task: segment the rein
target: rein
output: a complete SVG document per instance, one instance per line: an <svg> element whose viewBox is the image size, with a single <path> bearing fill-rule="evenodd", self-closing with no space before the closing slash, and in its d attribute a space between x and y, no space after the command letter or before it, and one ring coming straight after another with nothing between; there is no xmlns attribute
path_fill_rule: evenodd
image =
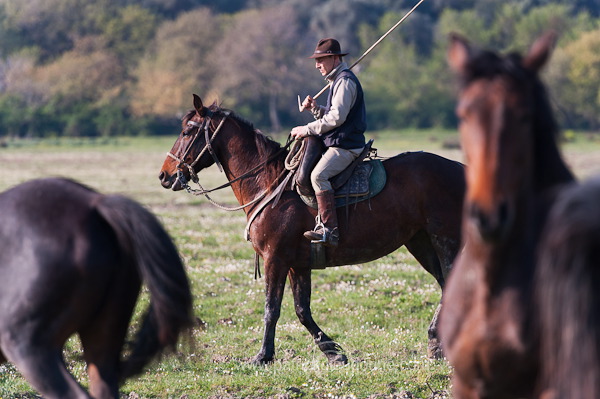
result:
<svg viewBox="0 0 600 399"><path fill-rule="evenodd" d="M215 113L206 109L208 113L202 124L191 120L187 122L188 126L198 127L198 132L189 145L181 159L169 151L167 155L178 162L177 179L188 193L199 196L204 195L210 203L219 208L228 211L236 211L255 204L264 198L267 194L278 182L287 170L282 171L272 183L252 201L235 207L229 207L221 205L214 201L208 194L209 193L231 186L233 183L243 179L254 173L261 168L287 150L293 141L289 137L284 147L271 156L243 174L218 187L210 189L203 189L198 176L193 167L198 163L201 157L208 151L212 156L220 171L224 171L212 147L212 143L230 114L230 111L223 111L223 117L214 131L211 136L209 130L212 118ZM185 162L185 159L203 130L206 144L202 150L191 163ZM190 174L192 181L198 185L200 189L195 189L190 186L183 171L183 167L187 168ZM285 185L281 183L274 192L281 192ZM287 184L290 176L283 180Z"/></svg>

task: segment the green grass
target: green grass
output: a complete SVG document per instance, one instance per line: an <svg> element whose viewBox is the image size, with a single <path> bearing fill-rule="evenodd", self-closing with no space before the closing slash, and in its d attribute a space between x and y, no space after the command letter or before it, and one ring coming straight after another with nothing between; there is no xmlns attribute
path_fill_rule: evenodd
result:
<svg viewBox="0 0 600 399"><path fill-rule="evenodd" d="M444 360L434 361L426 358L427 328L440 297L436 283L403 248L369 264L341 267L313 272L312 310L317 324L344 348L350 360L347 366L330 366L296 317L289 288L285 295L276 335L276 362L266 367L253 366L248 362L260 349L263 331L264 279L254 280L253 251L242 235L246 221L243 211L227 212L213 207L203 198L163 189L156 177L175 137L155 138L126 138L104 142L76 140L8 142L8 146L0 149L0 191L31 178L61 175L73 178L106 193L122 193L140 201L157 214L174 239L184 259L194 292L194 314L202 323L194 330L192 343L182 343L175 353L153 364L139 377L128 381L121 389L122 397L165 398L256 398L370 398L408 397L408 392L415 397L448 397L451 370ZM460 150L446 146L458 139L456 132L417 131L395 132L372 132L376 146L382 155L423 149L462 161ZM565 154L580 176L589 176L600 171L600 144L594 139L578 135L565 146ZM0 398L36 397L35 393L11 364L0 365ZM86 386L85 368L77 339L72 338L65 349L65 360L79 382ZM225 181L215 167L199 174L204 187L213 187ZM231 205L237 204L230 189L213 194L217 202ZM148 298L144 291L130 330L135 330Z"/></svg>

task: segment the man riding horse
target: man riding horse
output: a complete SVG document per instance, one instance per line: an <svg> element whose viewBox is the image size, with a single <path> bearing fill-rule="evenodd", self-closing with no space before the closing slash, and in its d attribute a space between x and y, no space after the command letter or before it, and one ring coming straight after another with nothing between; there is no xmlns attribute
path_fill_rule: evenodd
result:
<svg viewBox="0 0 600 399"><path fill-rule="evenodd" d="M327 149L311 173L311 183L316 195L319 214L315 229L303 233L307 239L319 241L328 246L337 246L339 239L334 193L330 179L340 173L358 157L365 146L366 114L363 91L358 79L341 57L348 54L342 52L339 42L331 37L319 41L314 52L309 58L315 59L315 66L331 85L326 106L320 106L309 94L302 104L303 108L311 111L316 120L305 125L294 127L291 131L291 135L295 140L311 135L319 137Z"/></svg>

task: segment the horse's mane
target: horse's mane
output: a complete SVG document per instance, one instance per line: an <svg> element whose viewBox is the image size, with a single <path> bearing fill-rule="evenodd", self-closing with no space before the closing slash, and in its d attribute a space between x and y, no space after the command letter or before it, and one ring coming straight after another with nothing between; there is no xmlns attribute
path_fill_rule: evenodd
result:
<svg viewBox="0 0 600 399"><path fill-rule="evenodd" d="M207 107L210 111L217 113L229 113L228 117L236 121L238 125L244 129L242 130L254 133L256 137L257 147L266 153L270 154L277 151L282 147L279 143L264 134L258 129L254 127L253 123L242 117L230 109L222 108L214 102L211 106ZM182 124L185 125L196 113L196 109L191 109L182 117Z"/></svg>
<svg viewBox="0 0 600 399"><path fill-rule="evenodd" d="M478 79L490 79L502 75L507 76L516 82L515 87L522 87L531 89L531 101L530 105L533 117L534 151L534 180L536 184L535 188L538 192L558 183L565 183L575 179L563 160L558 149L558 140L560 132L549 98L546 88L537 73L523 66L523 59L520 54L513 52L503 57L495 52L487 50L477 50L471 58L467 67L468 73L464 75L462 83L463 87Z"/></svg>
<svg viewBox="0 0 600 399"><path fill-rule="evenodd" d="M255 144L258 151L256 164L266 160L280 152L280 155L275 158L265 166L265 173L260 177L269 183L275 180L284 166L283 162L287 154L287 151L280 151L282 148L278 142L267 136L258 129L254 127L253 123L235 113L233 110L221 107L215 102L206 108L217 115L228 113L228 119L233 120L241 130L241 134L253 135ZM196 109L191 109L186 113L182 119L182 123L185 127L187 123L196 113Z"/></svg>

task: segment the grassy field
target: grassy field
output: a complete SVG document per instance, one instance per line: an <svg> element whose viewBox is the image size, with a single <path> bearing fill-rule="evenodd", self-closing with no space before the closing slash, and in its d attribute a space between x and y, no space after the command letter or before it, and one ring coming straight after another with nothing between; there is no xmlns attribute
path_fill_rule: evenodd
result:
<svg viewBox="0 0 600 399"><path fill-rule="evenodd" d="M227 212L213 207L206 200L185 193L163 190L156 176L175 137L109 140L93 142L73 140L32 142L7 142L0 150L0 190L33 178L52 176L68 176L106 193L121 193L138 200L158 215L175 240L185 261L195 297L194 313L201 322L193 333L194 345L180 345L176 353L157 362L138 378L128 381L121 389L122 397L139 398L440 398L449 397L451 368L443 360L433 361L426 358L427 337L426 330L441 294L435 282L404 249L368 264L314 271L312 305L316 322L345 349L350 360L347 366L330 366L295 315L290 293L286 291L276 337L276 363L265 367L252 366L247 361L259 351L263 330L264 280L254 280L253 250L243 237L245 218L243 211ZM389 132L371 133L380 154L385 156L408 150L427 150L457 160L462 160L455 132L411 131ZM580 178L600 173L600 144L595 137L581 134L563 146L566 158ZM0 365L0 398L36 397L35 393L11 364ZM85 368L77 340L72 338L64 352L68 365L78 380L86 386ZM215 167L199 174L204 187L213 187L225 181ZM235 201L230 189L215 193L213 198L220 203L234 205ZM144 293L138 307L142 308L147 300ZM140 309L132 325L136 327Z"/></svg>

